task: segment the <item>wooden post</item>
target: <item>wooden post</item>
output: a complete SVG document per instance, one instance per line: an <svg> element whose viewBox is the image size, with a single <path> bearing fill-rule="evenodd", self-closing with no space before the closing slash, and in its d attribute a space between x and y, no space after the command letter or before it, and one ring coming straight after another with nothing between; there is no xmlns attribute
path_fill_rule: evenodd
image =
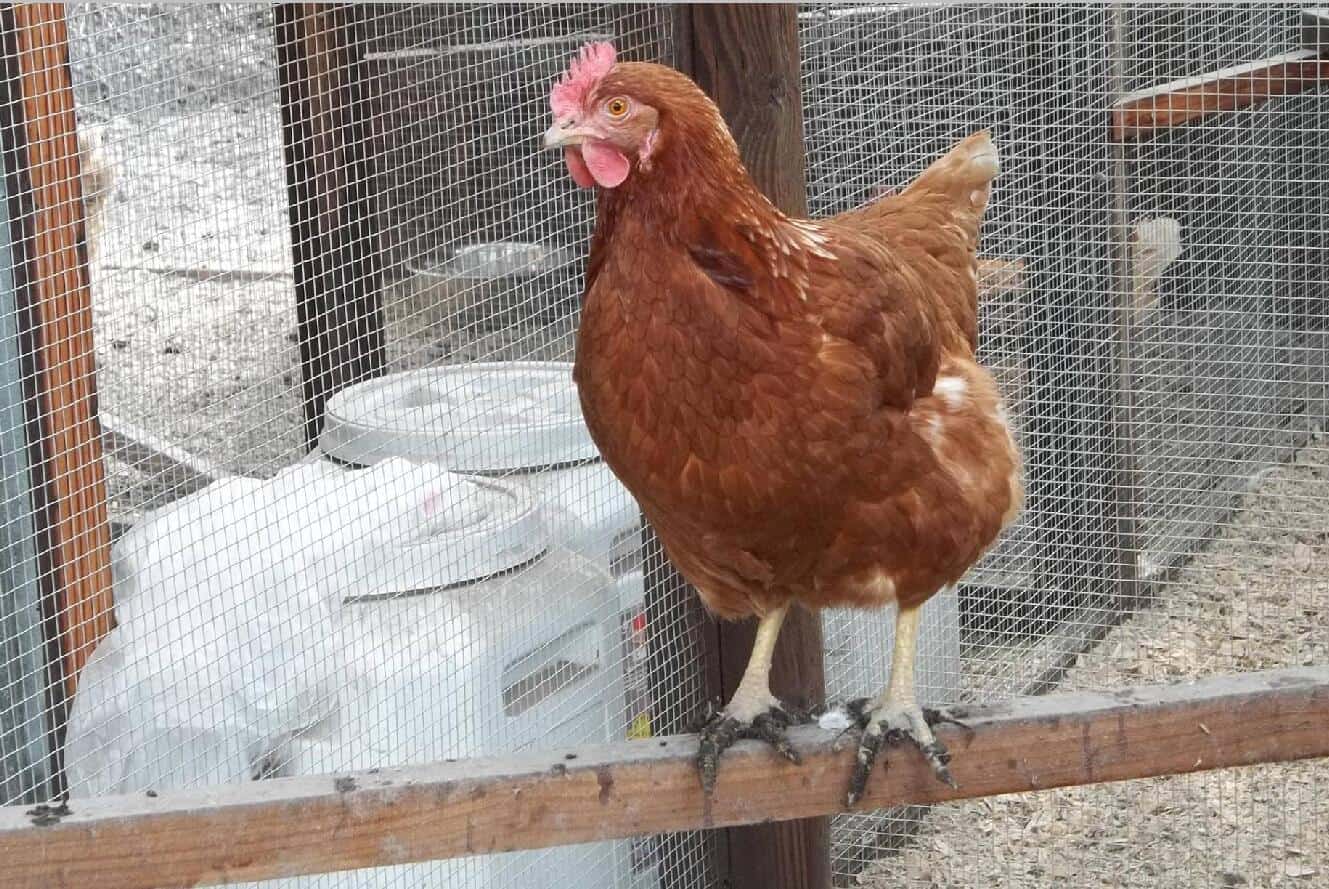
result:
<svg viewBox="0 0 1329 889"><path fill-rule="evenodd" d="M1115 522L1116 558L1119 570L1117 607L1123 611L1136 609L1144 605L1141 572L1141 559L1144 547L1137 514L1143 499L1136 438L1140 430L1136 408L1136 317L1130 236L1128 158L1125 145L1118 143L1110 147L1109 189L1111 204L1111 223L1109 227L1112 249L1111 264L1115 295L1117 385L1115 389L1115 409L1112 431L1116 446L1116 483L1111 486L1111 516ZM1126 92L1127 28L1127 14L1119 5L1108 10L1111 57L1110 87L1114 102Z"/></svg>
<svg viewBox="0 0 1329 889"><path fill-rule="evenodd" d="M113 625L106 482L97 417L94 352L78 148L63 4L19 3L0 7L5 67L3 106L6 181L14 242L14 279L18 326L23 355L29 441L48 648L55 678L47 684L58 732L65 699L75 691L78 673L99 640Z"/></svg>
<svg viewBox="0 0 1329 889"><path fill-rule="evenodd" d="M360 26L366 11L361 4L279 4L276 9L276 37L303 383L306 446L312 450L321 431L326 401L342 388L382 373L385 363L381 302L382 274L375 195L376 177L370 143L370 115Z"/></svg>
<svg viewBox="0 0 1329 889"><path fill-rule="evenodd" d="M1108 80L1102 70L1101 49L1083 43L1084 19L1070 19L1048 5L1021 6L1020 83L1044 91L1037 102L1017 101L1003 137L1013 145L1050 145L1057 149L1035 153L1020 164L1021 175L1004 181L1008 204L1032 208L1011 247L1025 259L1025 283L1031 295L1022 346L1029 369L1028 413L1025 417L1027 514L1037 527L1036 584L1000 615L982 604L980 589L965 595L970 628L1042 638L1056 632L1067 615L1083 612L1099 625L1125 604L1123 590L1132 589L1121 553L1131 544L1130 519L1120 511L1111 489L1124 484L1118 448L1116 394L1120 382L1116 340L1103 332L1114 330L1118 317L1105 285L1113 280L1110 215L1090 212L1066 196L1092 194L1098 206L1107 205L1110 183L1105 168L1067 162L1068 157L1106 159L1101 127ZM1053 74L1046 52L1048 46L1074 47ZM1107 13L1100 9L1092 13L1092 26L1108 28ZM1066 232L1075 231L1076 249L1068 249ZM1048 118L1048 106L1065 112Z"/></svg>
<svg viewBox="0 0 1329 889"><path fill-rule="evenodd" d="M807 211L800 63L796 7L789 5L694 4L680 8L675 23L676 63L716 101L737 142L754 181L781 210L802 217ZM731 889L823 889L830 886L829 820L823 817L729 829L719 851L721 877ZM784 623L771 675L773 693L785 700L805 705L820 703L824 696L823 647L820 617L797 609ZM726 699L735 690L752 648L756 624L749 622L708 625L713 669L708 670L708 696Z"/></svg>

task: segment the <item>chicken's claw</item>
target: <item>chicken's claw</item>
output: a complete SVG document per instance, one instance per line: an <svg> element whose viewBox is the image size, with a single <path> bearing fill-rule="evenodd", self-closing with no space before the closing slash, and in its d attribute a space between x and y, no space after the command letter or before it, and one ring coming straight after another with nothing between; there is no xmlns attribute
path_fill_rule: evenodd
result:
<svg viewBox="0 0 1329 889"><path fill-rule="evenodd" d="M788 740L785 732L789 726L808 721L807 714L786 706L778 704L753 717L750 722L744 722L724 712L712 713L702 729L696 762L704 794L710 795L715 785L718 762L722 753L740 739L753 739L767 742L784 758L795 764L801 764L801 757Z"/></svg>
<svg viewBox="0 0 1329 889"><path fill-rule="evenodd" d="M753 736L772 745L779 754L791 762L798 765L802 764L801 756L792 746L785 733L790 723L789 715L782 710L774 710L758 716L754 719L751 727Z"/></svg>
<svg viewBox="0 0 1329 889"><path fill-rule="evenodd" d="M945 746L934 737L931 727L944 721L965 727L959 720L944 711L920 707L916 704L899 704L889 703L875 706L867 699L858 699L847 704L845 708L863 730L846 802L853 807L863 795L872 768L883 745L898 746L908 739L920 750L937 779L953 788L958 787L948 767L951 757Z"/></svg>
<svg viewBox="0 0 1329 889"><path fill-rule="evenodd" d="M718 713L702 730L699 745L699 749L696 761L704 794L709 796L714 788L719 756L738 739L740 724L737 720Z"/></svg>

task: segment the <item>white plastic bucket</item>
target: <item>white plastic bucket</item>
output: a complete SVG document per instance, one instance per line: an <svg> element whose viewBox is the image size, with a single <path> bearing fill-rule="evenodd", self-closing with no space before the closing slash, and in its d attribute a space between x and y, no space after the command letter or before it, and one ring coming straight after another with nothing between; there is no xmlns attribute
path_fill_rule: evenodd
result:
<svg viewBox="0 0 1329 889"><path fill-rule="evenodd" d="M550 511L553 541L598 562L614 576L619 590L625 680L630 691L626 717L617 718L618 727L640 735L649 730L648 704L644 696L644 586L642 565L640 512L636 502L601 459L582 418L570 362L493 362L426 368L389 375L348 387L329 399L319 451L344 464L363 466L391 457L437 464L452 471L504 478L527 486Z"/></svg>

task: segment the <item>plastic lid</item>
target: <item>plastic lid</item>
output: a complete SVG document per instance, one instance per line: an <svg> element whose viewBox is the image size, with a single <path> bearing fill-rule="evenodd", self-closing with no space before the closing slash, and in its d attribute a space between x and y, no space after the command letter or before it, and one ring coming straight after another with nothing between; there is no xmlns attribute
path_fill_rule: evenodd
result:
<svg viewBox="0 0 1329 889"><path fill-rule="evenodd" d="M207 612L241 615L247 631L260 632L266 621L278 633L289 635L300 621L322 622L314 607L319 601L395 594L463 585L514 570L540 557L549 547L549 530L532 493L523 486L448 472L438 466L390 458L366 470L342 470L327 462L289 466L267 482L249 479L220 481L155 513L133 528L115 546L116 589L122 623L134 619L159 622L172 601L200 616Z"/></svg>
<svg viewBox="0 0 1329 889"><path fill-rule="evenodd" d="M337 393L327 404L320 448L331 457L356 465L370 465L388 457L437 462L453 471L487 473L534 469L596 460L600 457L583 422L570 362L490 362L413 370L360 383Z"/></svg>
<svg viewBox="0 0 1329 889"><path fill-rule="evenodd" d="M542 556L549 545L547 530L530 492L523 487L499 481L442 473L431 478L402 478L395 469L396 480L414 482L410 496L385 516L381 515L354 540L346 543L360 545L355 572L366 581L348 600L396 597L412 591L452 587L480 581L512 571ZM403 467L395 460L362 472L375 473L387 466Z"/></svg>

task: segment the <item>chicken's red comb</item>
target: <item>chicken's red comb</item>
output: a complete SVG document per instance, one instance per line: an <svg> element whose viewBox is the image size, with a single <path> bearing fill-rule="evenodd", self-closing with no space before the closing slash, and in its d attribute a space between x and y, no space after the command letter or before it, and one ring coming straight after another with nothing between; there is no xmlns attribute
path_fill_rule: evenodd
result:
<svg viewBox="0 0 1329 889"><path fill-rule="evenodd" d="M578 57L571 62L567 71L553 87L550 94L551 109L556 116L562 117L580 111L583 101L598 81L612 69L616 60L616 51L612 43L606 42L587 43L582 47Z"/></svg>

